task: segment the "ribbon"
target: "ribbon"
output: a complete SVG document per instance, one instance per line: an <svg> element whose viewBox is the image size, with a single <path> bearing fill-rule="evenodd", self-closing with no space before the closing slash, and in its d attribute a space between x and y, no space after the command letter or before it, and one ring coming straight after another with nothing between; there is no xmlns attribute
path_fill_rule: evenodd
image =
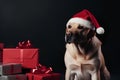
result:
<svg viewBox="0 0 120 80"><path fill-rule="evenodd" d="M20 63L23 64L23 49L20 49Z"/></svg>
<svg viewBox="0 0 120 80"><path fill-rule="evenodd" d="M47 74L51 73L53 71L52 68L53 67L48 67L47 69L47 67L40 64L38 65L37 65L35 69L32 69L32 73L35 74L45 74L43 73Z"/></svg>
<svg viewBox="0 0 120 80"><path fill-rule="evenodd" d="M52 72L53 71L51 67L50 67L46 70L45 74L46 72L47 74Z"/></svg>
<svg viewBox="0 0 120 80"><path fill-rule="evenodd" d="M26 41L18 42L18 44L16 48L32 48L32 45L30 40L28 40Z"/></svg>

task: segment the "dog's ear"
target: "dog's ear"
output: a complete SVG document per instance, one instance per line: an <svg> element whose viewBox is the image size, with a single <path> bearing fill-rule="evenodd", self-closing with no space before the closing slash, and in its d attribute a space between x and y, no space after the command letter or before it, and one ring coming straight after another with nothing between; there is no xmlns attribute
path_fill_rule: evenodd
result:
<svg viewBox="0 0 120 80"><path fill-rule="evenodd" d="M95 31L90 29L90 30L87 36L88 39L92 38L95 34Z"/></svg>

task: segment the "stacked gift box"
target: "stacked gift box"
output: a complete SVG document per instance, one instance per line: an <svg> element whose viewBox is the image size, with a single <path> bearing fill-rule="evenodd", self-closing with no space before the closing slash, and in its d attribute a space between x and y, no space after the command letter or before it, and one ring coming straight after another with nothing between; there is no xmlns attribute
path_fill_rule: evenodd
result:
<svg viewBox="0 0 120 80"><path fill-rule="evenodd" d="M2 56L3 54L4 43L0 43L0 64L2 62L3 58Z"/></svg>
<svg viewBox="0 0 120 80"><path fill-rule="evenodd" d="M40 64L39 61L39 49L37 48L33 48L31 45L30 41L29 40L27 44L24 42L19 42L17 47L15 48L3 48L2 59L2 64L0 64L0 80L60 80L60 75L61 77L60 73L57 73L53 72L52 68L51 67L47 67Z"/></svg>
<svg viewBox="0 0 120 80"><path fill-rule="evenodd" d="M39 63L38 60L38 53L39 49L36 48L32 49L34 48L28 49L20 49L16 48L18 49L14 48L4 48L3 51L3 63L18 63L22 64L22 67L25 68L31 69L37 67L35 66Z"/></svg>
<svg viewBox="0 0 120 80"><path fill-rule="evenodd" d="M27 76L24 74L22 74L22 68L21 64L15 63L2 64L1 62L0 67L0 80L27 80Z"/></svg>

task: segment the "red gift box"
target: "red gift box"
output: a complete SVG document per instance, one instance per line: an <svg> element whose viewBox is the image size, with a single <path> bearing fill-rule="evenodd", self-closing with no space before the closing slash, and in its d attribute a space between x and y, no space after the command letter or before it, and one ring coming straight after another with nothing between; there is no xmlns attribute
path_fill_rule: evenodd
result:
<svg viewBox="0 0 120 80"><path fill-rule="evenodd" d="M4 47L4 43L0 43L0 49L1 51Z"/></svg>
<svg viewBox="0 0 120 80"><path fill-rule="evenodd" d="M38 54L39 50L37 48L35 49L30 48L32 49L23 49L9 48L4 48L3 51L3 63L18 63L22 64L22 67L25 68L30 68L31 69L36 67L36 64L37 66L39 62L38 58Z"/></svg>
<svg viewBox="0 0 120 80"><path fill-rule="evenodd" d="M3 52L4 51L0 50L0 63L4 62L3 61Z"/></svg>
<svg viewBox="0 0 120 80"><path fill-rule="evenodd" d="M60 73L56 73L44 74L39 74L27 73L26 76L27 74L27 79L30 80L60 80Z"/></svg>
<svg viewBox="0 0 120 80"><path fill-rule="evenodd" d="M3 55L2 52L3 54L4 43L0 43L0 63L2 63L3 59Z"/></svg>

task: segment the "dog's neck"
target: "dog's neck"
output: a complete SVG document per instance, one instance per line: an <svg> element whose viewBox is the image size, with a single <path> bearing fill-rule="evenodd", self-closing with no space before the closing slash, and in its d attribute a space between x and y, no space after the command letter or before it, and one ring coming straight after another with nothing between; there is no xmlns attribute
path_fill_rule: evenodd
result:
<svg viewBox="0 0 120 80"><path fill-rule="evenodd" d="M76 46L80 49L84 50L85 53L87 53L92 50L93 50L94 47L92 38L88 40L81 43L75 43Z"/></svg>
<svg viewBox="0 0 120 80"><path fill-rule="evenodd" d="M85 55L86 55L92 52L93 53L95 53L101 45L101 43L99 39L95 36L93 37L87 41L86 41L82 43L75 44L79 51L81 53Z"/></svg>

